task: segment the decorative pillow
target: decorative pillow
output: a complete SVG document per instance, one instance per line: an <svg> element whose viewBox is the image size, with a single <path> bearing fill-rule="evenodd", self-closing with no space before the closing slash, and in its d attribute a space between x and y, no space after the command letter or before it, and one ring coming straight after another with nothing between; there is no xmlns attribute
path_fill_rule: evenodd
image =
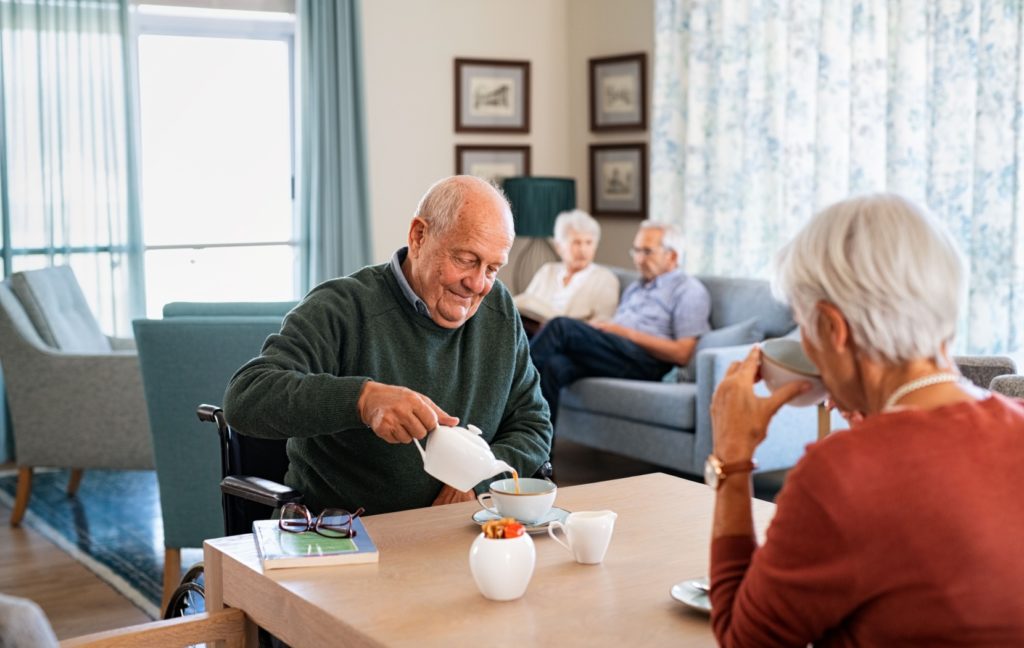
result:
<svg viewBox="0 0 1024 648"><path fill-rule="evenodd" d="M750 344L763 340L763 334L758 324L758 318L754 317L744 321L706 333L699 338L695 349L690 361L687 365L676 368L676 381L681 382L693 382L696 378L696 359L699 352L705 349Z"/></svg>

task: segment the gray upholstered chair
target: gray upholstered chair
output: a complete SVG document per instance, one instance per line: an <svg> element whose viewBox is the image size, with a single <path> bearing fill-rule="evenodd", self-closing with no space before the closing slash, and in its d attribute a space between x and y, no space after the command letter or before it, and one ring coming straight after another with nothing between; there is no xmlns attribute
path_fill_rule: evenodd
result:
<svg viewBox="0 0 1024 648"><path fill-rule="evenodd" d="M1016 370L1015 362L1011 358L1003 356L955 356L953 360L962 375L976 385L983 388L988 389L998 377L1015 374Z"/></svg>
<svg viewBox="0 0 1024 648"><path fill-rule="evenodd" d="M75 494L83 469L153 469L153 456L137 355L131 340L107 337L102 333L70 268L60 266L14 274L0 284L0 351L14 437L19 478L11 525L19 524L30 498L34 467L56 467L73 469L67 492Z"/></svg>
<svg viewBox="0 0 1024 648"><path fill-rule="evenodd" d="M1024 398L1024 375L1003 375L995 377L991 382L989 387L992 391L997 392L1009 397L1016 398Z"/></svg>

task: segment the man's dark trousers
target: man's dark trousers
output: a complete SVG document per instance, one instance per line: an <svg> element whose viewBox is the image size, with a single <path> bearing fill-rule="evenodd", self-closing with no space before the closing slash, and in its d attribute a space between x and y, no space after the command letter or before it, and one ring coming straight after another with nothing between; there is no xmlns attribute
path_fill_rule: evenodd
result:
<svg viewBox="0 0 1024 648"><path fill-rule="evenodd" d="M660 380L671 368L671 364L654 358L636 344L620 336L603 332L580 320L563 317L559 317L549 321L531 341L531 357L540 374L542 393L550 406L552 425L558 414L559 394L561 388L579 379L587 377L609 377L646 380Z"/></svg>

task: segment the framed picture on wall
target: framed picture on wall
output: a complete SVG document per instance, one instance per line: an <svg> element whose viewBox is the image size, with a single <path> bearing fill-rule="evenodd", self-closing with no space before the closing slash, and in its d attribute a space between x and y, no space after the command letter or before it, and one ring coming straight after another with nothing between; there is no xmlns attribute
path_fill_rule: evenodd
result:
<svg viewBox="0 0 1024 648"><path fill-rule="evenodd" d="M646 53L635 53L624 55L589 59L590 131L611 131L646 130Z"/></svg>
<svg viewBox="0 0 1024 648"><path fill-rule="evenodd" d="M521 61L456 58L454 77L455 100L455 132L516 133L528 133L530 126L530 61Z"/></svg>
<svg viewBox="0 0 1024 648"><path fill-rule="evenodd" d="M642 143L590 145L590 201L592 214L608 216L626 216L645 217L647 200L646 165L646 145Z"/></svg>
<svg viewBox="0 0 1024 648"><path fill-rule="evenodd" d="M476 176L487 180L499 188L506 177L530 175L530 146L478 145L456 145L455 150L455 161L456 173Z"/></svg>

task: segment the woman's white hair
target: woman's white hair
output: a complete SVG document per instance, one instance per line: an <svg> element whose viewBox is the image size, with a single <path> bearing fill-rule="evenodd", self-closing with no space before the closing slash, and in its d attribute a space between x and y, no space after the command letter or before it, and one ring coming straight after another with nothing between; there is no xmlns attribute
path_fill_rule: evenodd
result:
<svg viewBox="0 0 1024 648"><path fill-rule="evenodd" d="M641 222L639 226L639 230L644 230L651 229L660 231L662 234L661 245L666 248L675 251L680 265L682 265L685 251L685 242L683 234L680 228L673 223L664 222L648 219Z"/></svg>
<svg viewBox="0 0 1024 648"><path fill-rule="evenodd" d="M433 184L421 198L416 208L415 214L429 223L435 235L443 236L451 230L465 201L469 185L474 184L483 189L494 193L504 204L509 219L511 219L511 208L504 192L493 184L475 176L457 175L444 178Z"/></svg>
<svg viewBox="0 0 1024 648"><path fill-rule="evenodd" d="M571 231L591 235L596 243L600 241L601 228L598 222L589 214L583 210L576 209L559 213L554 222L554 237L557 242L568 245Z"/></svg>
<svg viewBox="0 0 1024 648"><path fill-rule="evenodd" d="M822 301L833 304L846 318L854 341L874 360L895 363L932 357L944 365L943 345L952 341L966 286L965 264L956 243L944 227L928 211L895 194L879 194L847 199L822 210L776 255L774 292L789 303L809 340L817 346L816 305Z"/></svg>

